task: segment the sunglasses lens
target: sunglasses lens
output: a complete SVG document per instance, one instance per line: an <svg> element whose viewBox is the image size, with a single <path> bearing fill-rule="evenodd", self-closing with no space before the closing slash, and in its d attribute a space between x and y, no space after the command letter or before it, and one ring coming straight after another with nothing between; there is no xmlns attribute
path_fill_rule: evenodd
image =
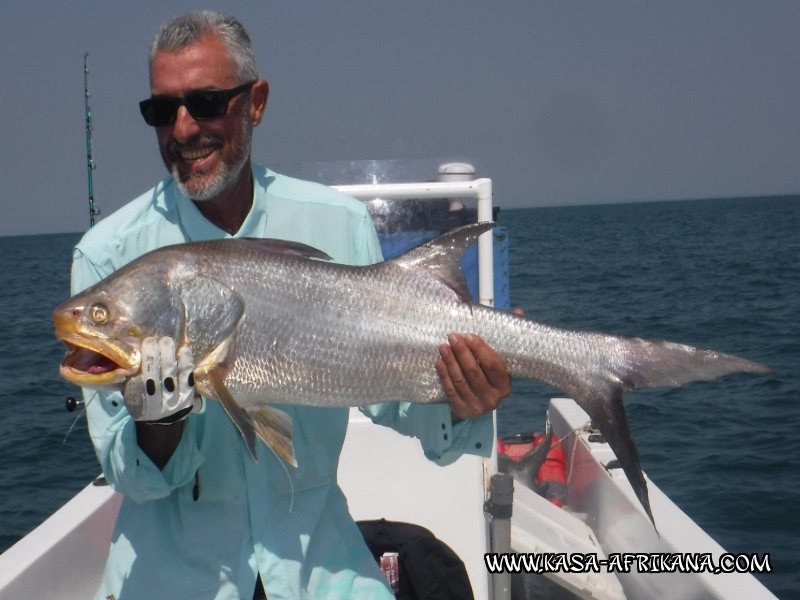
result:
<svg viewBox="0 0 800 600"><path fill-rule="evenodd" d="M214 119L223 116L227 111L228 104L230 97L226 91L206 90L191 92L185 96L184 103L190 115L197 120L205 120Z"/></svg>
<svg viewBox="0 0 800 600"><path fill-rule="evenodd" d="M144 100L140 102L140 111L146 123L151 126L156 127L164 126L174 122L180 103L179 99L170 98L156 97Z"/></svg>

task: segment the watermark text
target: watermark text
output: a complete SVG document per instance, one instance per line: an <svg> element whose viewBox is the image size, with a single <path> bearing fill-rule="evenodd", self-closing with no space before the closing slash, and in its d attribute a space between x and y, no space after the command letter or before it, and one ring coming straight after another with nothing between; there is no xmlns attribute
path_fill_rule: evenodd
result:
<svg viewBox="0 0 800 600"><path fill-rule="evenodd" d="M769 554L726 553L716 556L709 553L612 553L602 559L595 553L488 553L483 556L486 567L490 573L587 573L605 570L611 573L627 573L631 572L646 573L711 573L715 574L734 573L772 573L772 567Z"/></svg>

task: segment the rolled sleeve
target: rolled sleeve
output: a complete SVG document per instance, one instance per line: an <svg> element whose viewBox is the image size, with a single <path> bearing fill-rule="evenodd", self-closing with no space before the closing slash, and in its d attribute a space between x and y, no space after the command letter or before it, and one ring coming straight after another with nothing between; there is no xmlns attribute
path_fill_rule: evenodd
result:
<svg viewBox="0 0 800 600"><path fill-rule="evenodd" d="M492 412L474 419L469 419L453 424L449 404L438 404L426 405L407 403L386 403L369 406L362 409L363 413L376 423L396 430L402 434L419 439L425 456L430 460L442 466L452 463L463 454L472 454L487 457L491 454L494 432Z"/></svg>
<svg viewBox="0 0 800 600"><path fill-rule="evenodd" d="M191 482L203 459L197 445L194 420L199 417L192 416L187 418L182 437L175 451L163 470L159 469L141 449L137 442L135 422L124 408L120 408L110 419L104 418L103 411L97 407L92 411L87 407L91 437L97 456L107 480L114 489L139 503L168 496L172 491Z"/></svg>

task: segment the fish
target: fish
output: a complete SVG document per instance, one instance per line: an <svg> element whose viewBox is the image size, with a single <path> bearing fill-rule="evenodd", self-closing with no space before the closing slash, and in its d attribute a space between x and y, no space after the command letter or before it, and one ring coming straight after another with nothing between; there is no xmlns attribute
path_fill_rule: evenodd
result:
<svg viewBox="0 0 800 600"><path fill-rule="evenodd" d="M301 243L268 239L229 239L186 243L157 249L135 260L57 307L53 314L56 337L68 347L59 374L82 387L118 390L141 369L141 340L146 337L172 336L178 346L189 344L195 357L194 385L204 397L219 400L240 432L253 459L258 438L289 464L296 466L291 438L292 423L280 404L331 407L352 407L392 401L439 403L448 401L435 368L439 347L451 332L479 335L505 360L510 377L540 380L571 396L589 415L613 449L638 499L654 526L645 479L623 406L623 393L636 388L673 387L737 372L768 374L768 366L732 355L673 342L562 328L472 302L459 262L462 252L495 224L486 222L457 227L394 259L363 267L334 263L326 253Z"/></svg>
<svg viewBox="0 0 800 600"><path fill-rule="evenodd" d="M545 421L545 432L540 442L517 459L508 456L504 454L498 453L497 458L499 472L511 475L513 479L528 487L532 487L533 481L539 470L543 465L552 446L553 431L549 418Z"/></svg>

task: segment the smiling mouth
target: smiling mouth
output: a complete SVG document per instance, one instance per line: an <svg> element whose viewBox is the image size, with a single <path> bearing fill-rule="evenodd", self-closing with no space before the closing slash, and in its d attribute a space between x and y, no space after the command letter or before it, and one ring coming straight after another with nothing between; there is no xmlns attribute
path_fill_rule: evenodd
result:
<svg viewBox="0 0 800 600"><path fill-rule="evenodd" d="M184 162L189 163L200 161L210 156L223 145L221 140L213 136L205 135L201 135L182 143L175 140L170 141L169 146L169 151L177 158Z"/></svg>
<svg viewBox="0 0 800 600"><path fill-rule="evenodd" d="M204 146L197 148L184 148L179 150L178 154L183 161L190 162L194 162L208 157L217 149L212 146Z"/></svg>

